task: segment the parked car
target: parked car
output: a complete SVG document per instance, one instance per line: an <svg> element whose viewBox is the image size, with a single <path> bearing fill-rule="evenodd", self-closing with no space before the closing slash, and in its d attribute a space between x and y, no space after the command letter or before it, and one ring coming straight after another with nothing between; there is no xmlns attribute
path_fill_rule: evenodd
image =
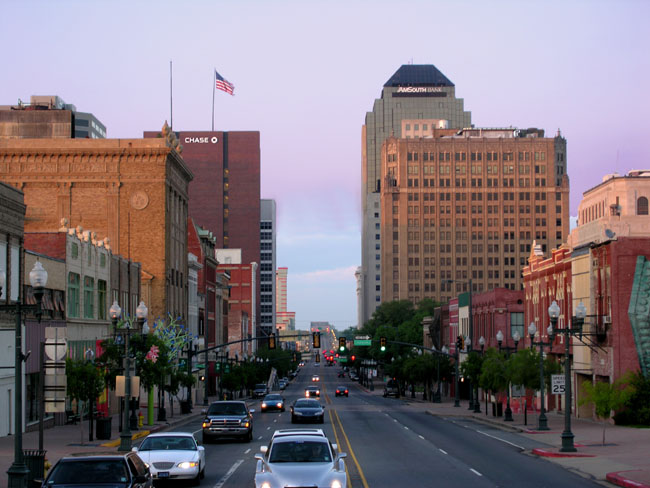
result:
<svg viewBox="0 0 650 488"><path fill-rule="evenodd" d="M298 432L292 435L273 436L268 446L261 446L261 454L256 454L257 463L255 477L255 487L306 486L333 487L347 488L347 480L344 460L346 453L336 454L336 447L328 441L327 437L316 435L304 435Z"/></svg>
<svg viewBox="0 0 650 488"><path fill-rule="evenodd" d="M273 410L284 412L285 408L284 398L279 394L269 394L264 397L261 403L261 412L267 412Z"/></svg>
<svg viewBox="0 0 650 488"><path fill-rule="evenodd" d="M205 412L206 416L202 424L203 443L207 443L215 439L220 438L236 437L250 442L253 437L253 419L252 414L256 411L253 409L249 409L245 402L241 401L218 401L212 403Z"/></svg>
<svg viewBox="0 0 650 488"><path fill-rule="evenodd" d="M256 384L253 390L252 397L255 398L262 398L269 393L267 385L264 383L260 383L262 384Z"/></svg>
<svg viewBox="0 0 650 488"><path fill-rule="evenodd" d="M206 465L205 454L205 448L198 445L192 433L184 432L166 432L149 434L138 447L134 447L133 451L138 453L141 459L148 465L154 480L191 480L194 485L200 485L200 479L204 478Z"/></svg>
<svg viewBox="0 0 650 488"><path fill-rule="evenodd" d="M50 488L67 488L71 486L125 488L149 488L153 486L152 476L150 470L136 452L117 453L113 451L104 453L85 453L77 455L66 456L60 459L49 471L42 486Z"/></svg>
<svg viewBox="0 0 650 488"><path fill-rule="evenodd" d="M306 422L312 421L313 422L324 423L324 408L318 400L307 398L298 398L291 407L291 422L296 423L301 421Z"/></svg>
<svg viewBox="0 0 650 488"><path fill-rule="evenodd" d="M348 388L344 386L338 386L336 389L335 395L336 397L340 396L344 396L348 397Z"/></svg>

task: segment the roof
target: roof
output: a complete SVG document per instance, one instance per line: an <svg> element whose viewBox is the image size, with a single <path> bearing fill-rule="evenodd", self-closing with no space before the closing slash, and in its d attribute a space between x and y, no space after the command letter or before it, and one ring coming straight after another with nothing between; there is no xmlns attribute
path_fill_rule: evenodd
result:
<svg viewBox="0 0 650 488"><path fill-rule="evenodd" d="M452 82L433 65L410 65L402 65L383 86L385 87L408 86L455 86Z"/></svg>
<svg viewBox="0 0 650 488"><path fill-rule="evenodd" d="M276 430L271 438L293 436L310 436L308 435L315 436L326 437L322 429L283 429L279 430Z"/></svg>

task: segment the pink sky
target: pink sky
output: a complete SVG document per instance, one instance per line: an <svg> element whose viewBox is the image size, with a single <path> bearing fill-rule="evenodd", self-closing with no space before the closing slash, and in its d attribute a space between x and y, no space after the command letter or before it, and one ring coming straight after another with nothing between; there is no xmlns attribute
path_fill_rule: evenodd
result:
<svg viewBox="0 0 650 488"><path fill-rule="evenodd" d="M170 117L169 60L174 62L174 128L178 130L210 130L213 68L235 85L235 97L217 92L215 130L260 130L262 143L262 197L277 199L279 228L278 266L289 266L289 308L297 313L297 325L305 329L311 321L328 320L341 329L357 324L354 268L360 264L360 197L361 127L384 83L404 63L433 64L451 80L476 126L540 127L552 136L559 128L568 141L568 165L571 184L571 214L575 216L582 192L599 183L605 173L649 167L650 63L648 59L650 2L642 1L376 1L195 1L191 2L97 1L8 1L2 5L0 37L3 47L4 75L0 79L0 105L29 100L29 95L58 95L81 111L93 112L107 127L109 137L141 137L144 130L156 130Z"/></svg>

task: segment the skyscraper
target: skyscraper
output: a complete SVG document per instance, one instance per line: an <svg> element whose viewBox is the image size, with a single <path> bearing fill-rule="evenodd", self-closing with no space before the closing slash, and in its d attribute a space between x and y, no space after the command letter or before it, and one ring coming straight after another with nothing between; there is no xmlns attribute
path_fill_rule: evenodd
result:
<svg viewBox="0 0 650 488"><path fill-rule="evenodd" d="M260 209L260 265L261 269L260 276L260 282L261 292L260 296L261 308L260 322L261 328L264 334L271 334L275 332L276 295L275 293L276 285L275 271L276 265L276 205L275 200L269 199L262 199Z"/></svg>
<svg viewBox="0 0 650 488"><path fill-rule="evenodd" d="M365 123L362 129L362 203L363 213L362 236L361 302L362 309L360 326L368 320L381 301L384 290L381 289L381 251L380 247L381 223L380 195L381 185L381 147L386 137L423 137L433 129L448 128L463 128L471 126L471 114L463 109L463 99L456 98L454 84L433 65L402 65L383 86L380 98L374 101L372 112L367 112Z"/></svg>

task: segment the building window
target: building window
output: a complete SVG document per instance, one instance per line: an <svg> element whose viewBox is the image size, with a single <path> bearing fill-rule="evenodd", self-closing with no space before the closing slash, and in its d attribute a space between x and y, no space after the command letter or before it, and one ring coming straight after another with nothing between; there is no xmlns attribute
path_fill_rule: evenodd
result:
<svg viewBox="0 0 650 488"><path fill-rule="evenodd" d="M102 253L100 255L100 266L101 268L105 268L106 266L106 255Z"/></svg>
<svg viewBox="0 0 650 488"><path fill-rule="evenodd" d="M98 319L103 320L107 319L106 314L106 281L102 280L98 280L97 285L98 310Z"/></svg>
<svg viewBox="0 0 650 488"><path fill-rule="evenodd" d="M648 215L648 199L645 197L639 197L637 201L637 215Z"/></svg>
<svg viewBox="0 0 650 488"><path fill-rule="evenodd" d="M79 274L74 273L70 272L68 276L68 285L67 289L68 297L68 303L67 308L69 317L79 317L79 296L80 278Z"/></svg>
<svg viewBox="0 0 650 488"><path fill-rule="evenodd" d="M79 249L78 244L73 242L71 246L71 256L73 259L77 259L78 257L78 253Z"/></svg>
<svg viewBox="0 0 650 488"><path fill-rule="evenodd" d="M84 318L94 318L94 279L85 275L84 280Z"/></svg>

